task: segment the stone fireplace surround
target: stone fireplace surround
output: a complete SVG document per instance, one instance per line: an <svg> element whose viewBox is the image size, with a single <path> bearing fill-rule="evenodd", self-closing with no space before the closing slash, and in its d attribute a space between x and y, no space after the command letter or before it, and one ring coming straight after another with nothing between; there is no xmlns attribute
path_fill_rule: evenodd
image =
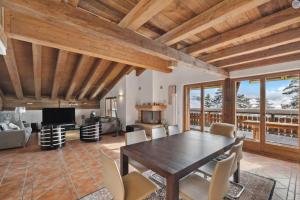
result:
<svg viewBox="0 0 300 200"><path fill-rule="evenodd" d="M146 134L150 136L151 134L151 130L154 128L163 127L163 124L161 123L164 118L164 110L165 110L167 106L165 104L155 103L143 103L145 104L137 105L136 104L136 108L138 111L138 120L136 124L144 128L146 132Z"/></svg>

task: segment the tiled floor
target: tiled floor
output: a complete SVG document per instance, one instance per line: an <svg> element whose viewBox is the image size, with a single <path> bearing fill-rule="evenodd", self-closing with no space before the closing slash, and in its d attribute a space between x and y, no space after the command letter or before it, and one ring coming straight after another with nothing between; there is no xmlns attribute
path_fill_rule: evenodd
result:
<svg viewBox="0 0 300 200"><path fill-rule="evenodd" d="M103 148L108 154L117 159L119 156L119 147L124 145L124 137L120 137L114 138L109 135L104 137L102 141L98 143L82 143L79 141L70 141L63 149L50 151L41 151L36 144L35 138L32 139L27 147L18 149L0 151L0 200L33 199L52 199L57 200L72 199L76 199L96 190L101 187L102 183L101 165L98 151ZM245 153L241 166L242 170L250 171L265 176L271 177L277 180L277 184L273 199L300 199L300 181L296 179L300 176L299 164L268 158L253 154Z"/></svg>

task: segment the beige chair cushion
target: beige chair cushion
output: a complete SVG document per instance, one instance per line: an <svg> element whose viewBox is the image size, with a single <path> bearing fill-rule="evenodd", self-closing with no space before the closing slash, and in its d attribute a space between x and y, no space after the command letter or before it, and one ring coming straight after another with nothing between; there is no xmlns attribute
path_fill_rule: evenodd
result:
<svg viewBox="0 0 300 200"><path fill-rule="evenodd" d="M123 200L125 196L125 191L123 183L123 180L120 174L116 161L115 161L107 156L102 150L100 153L101 157L102 167L103 171L104 185L110 192L113 196L115 200Z"/></svg>
<svg viewBox="0 0 300 200"><path fill-rule="evenodd" d="M195 174L192 174L180 181L180 196L185 200L208 200L209 182L206 180Z"/></svg>
<svg viewBox="0 0 300 200"><path fill-rule="evenodd" d="M202 200L202 199L209 200L222 200L225 195L228 188L229 176L232 165L235 157L235 153L225 159L217 162L216 166L214 171L210 182L195 174L190 175L183 179L180 183L180 192L181 196L185 199Z"/></svg>
<svg viewBox="0 0 300 200"><path fill-rule="evenodd" d="M213 123L210 128L210 132L211 134L222 135L227 137L234 138L235 136L235 126L231 124L225 123Z"/></svg>
<svg viewBox="0 0 300 200"><path fill-rule="evenodd" d="M131 160L130 158L129 163L129 164L141 173L142 173L148 170L145 166L134 160Z"/></svg>
<svg viewBox="0 0 300 200"><path fill-rule="evenodd" d="M152 182L147 179L142 175L136 172L133 172L125 176L123 176L123 181L125 189L125 200L142 200L146 198L147 196L156 191L157 188L156 187Z"/></svg>
<svg viewBox="0 0 300 200"><path fill-rule="evenodd" d="M168 126L168 134L171 135L179 134L180 133L179 129L177 125L170 125L172 126Z"/></svg>
<svg viewBox="0 0 300 200"><path fill-rule="evenodd" d="M161 128L156 128L152 129L152 131L151 138L154 139L162 138L167 136L166 131L164 127L159 127Z"/></svg>
<svg viewBox="0 0 300 200"><path fill-rule="evenodd" d="M134 144L142 142L147 141L147 137L145 131L146 130L138 130L140 131L129 132L125 133L125 144L128 145Z"/></svg>

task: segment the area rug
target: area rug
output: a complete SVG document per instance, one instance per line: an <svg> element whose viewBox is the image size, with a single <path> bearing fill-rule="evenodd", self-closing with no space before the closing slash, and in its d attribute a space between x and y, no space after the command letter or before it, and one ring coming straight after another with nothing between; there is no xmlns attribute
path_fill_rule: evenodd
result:
<svg viewBox="0 0 300 200"><path fill-rule="evenodd" d="M276 183L275 180L264 177L249 172L241 171L241 179L240 184L246 188L238 199L239 200L271 200L273 195L274 188ZM143 175L153 182L157 187L157 191L149 196L145 200L165 200L165 179L157 174L151 171L146 171ZM113 199L112 196L107 189L103 187L99 190L80 198L80 200L109 200ZM228 192L232 197L237 190L233 184L230 185ZM228 199L227 197L224 199Z"/></svg>

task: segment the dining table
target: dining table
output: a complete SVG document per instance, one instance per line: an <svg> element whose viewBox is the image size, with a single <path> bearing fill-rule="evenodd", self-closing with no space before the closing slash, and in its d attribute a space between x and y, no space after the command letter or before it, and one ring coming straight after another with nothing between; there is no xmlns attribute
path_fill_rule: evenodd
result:
<svg viewBox="0 0 300 200"><path fill-rule="evenodd" d="M235 138L231 138L219 135L196 131L187 131L187 132L148 141L125 146L121 147L120 152L120 171L122 176L128 174L129 164L129 159L135 160L154 172L158 174L166 179L166 200L179 200L179 185L180 179L188 175L207 163L230 149L235 143Z"/></svg>

